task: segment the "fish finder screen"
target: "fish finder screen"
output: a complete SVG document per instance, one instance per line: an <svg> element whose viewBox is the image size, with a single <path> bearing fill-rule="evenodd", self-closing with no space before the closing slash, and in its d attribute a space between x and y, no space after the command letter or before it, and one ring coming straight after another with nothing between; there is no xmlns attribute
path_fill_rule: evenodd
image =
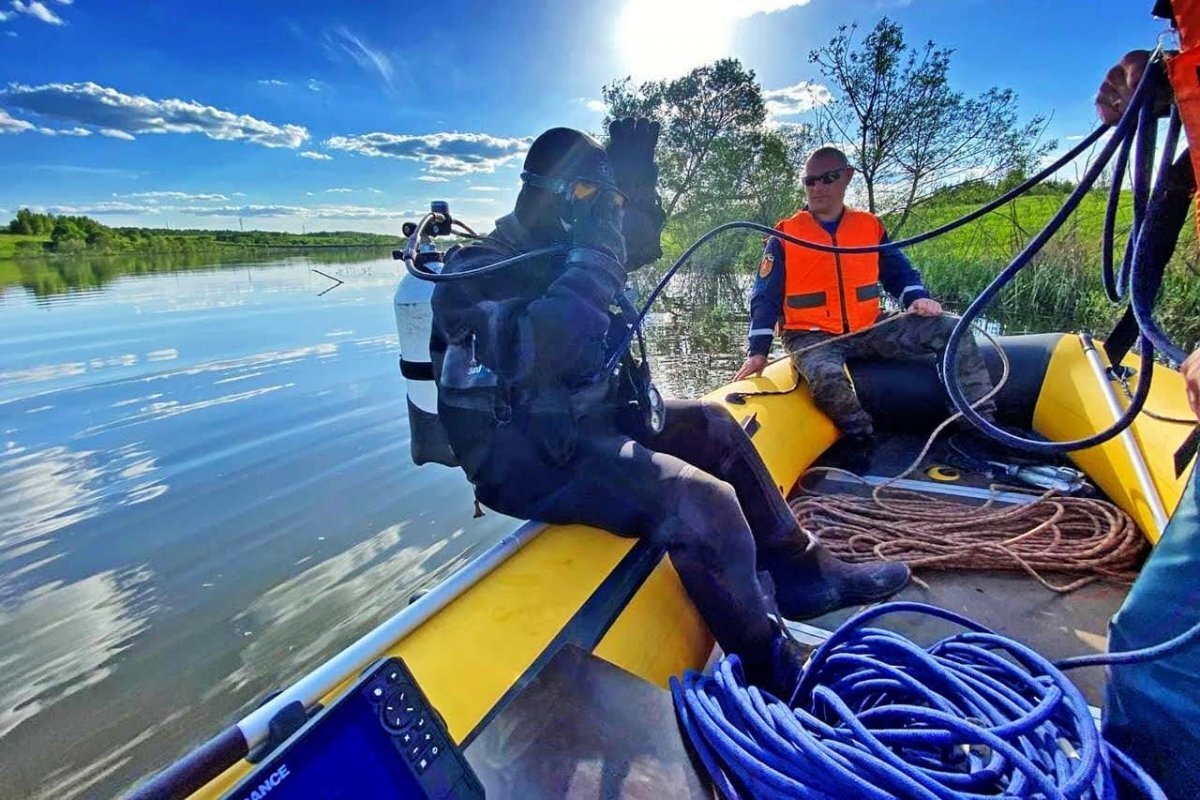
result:
<svg viewBox="0 0 1200 800"><path fill-rule="evenodd" d="M327 711L317 724L307 730L283 752L271 758L249 783L244 784L228 797L237 800L296 800L304 798L372 800L376 798L397 800L424 800L427 796L381 724L378 713L359 692L353 692Z"/></svg>

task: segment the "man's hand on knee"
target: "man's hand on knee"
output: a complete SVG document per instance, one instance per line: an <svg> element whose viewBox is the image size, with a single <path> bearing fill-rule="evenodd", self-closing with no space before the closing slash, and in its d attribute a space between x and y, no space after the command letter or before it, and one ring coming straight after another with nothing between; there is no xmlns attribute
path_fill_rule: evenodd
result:
<svg viewBox="0 0 1200 800"><path fill-rule="evenodd" d="M735 376L734 380L742 380L754 376L760 375L767 364L767 356L763 355L751 355L746 360L738 372Z"/></svg>
<svg viewBox="0 0 1200 800"><path fill-rule="evenodd" d="M940 303L930 298L923 298L914 301L909 307L909 310L922 317L935 317L943 314L943 309Z"/></svg>

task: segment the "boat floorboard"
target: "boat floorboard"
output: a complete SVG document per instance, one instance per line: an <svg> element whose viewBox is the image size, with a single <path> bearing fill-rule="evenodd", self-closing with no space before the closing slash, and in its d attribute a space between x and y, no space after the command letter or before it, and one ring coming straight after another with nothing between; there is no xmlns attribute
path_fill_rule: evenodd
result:
<svg viewBox="0 0 1200 800"><path fill-rule="evenodd" d="M1108 619L1116 612L1130 587L1101 580L1068 594L1053 593L1024 573L959 572L925 569L915 572L921 583L911 583L894 599L924 602L963 614L1005 635L1027 644L1051 659L1105 651ZM902 472L918 454L926 437L899 434L882 437L871 452L850 465L842 447L834 446L816 465L854 467L859 474L887 478ZM923 472L930 466L946 463L947 449L936 445L920 470L916 471L905 488L926 492L940 499L967 504L981 503L981 498L945 493L947 486L986 491L989 481L982 475L966 473L952 484L936 483ZM955 626L915 615L900 615L880 620L880 626L900 632L925 645L957 631ZM1092 704L1101 703L1105 678L1104 669L1088 668L1070 674ZM815 491L867 493L869 488L826 475L809 478L804 484ZM862 609L858 606L808 621L810 625L831 630ZM1062 580L1064 576L1047 574L1048 581Z"/></svg>

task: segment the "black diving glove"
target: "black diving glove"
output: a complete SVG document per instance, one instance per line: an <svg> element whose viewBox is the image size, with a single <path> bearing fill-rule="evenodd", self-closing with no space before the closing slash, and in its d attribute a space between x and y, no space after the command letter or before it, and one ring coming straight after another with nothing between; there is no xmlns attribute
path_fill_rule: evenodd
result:
<svg viewBox="0 0 1200 800"><path fill-rule="evenodd" d="M573 205L572 235L575 247L599 251L615 260L621 271L625 270L626 256L626 243L622 232L623 210L617 204L613 193L600 191L585 200L576 200Z"/></svg>
<svg viewBox="0 0 1200 800"><path fill-rule="evenodd" d="M665 223L665 217L656 188L658 172L654 159L655 149L660 132L660 123L643 118L627 118L611 122L609 129L610 140L606 150L618 186L628 199L623 222L623 231L627 246L626 267L632 271L661 258L661 232Z"/></svg>
<svg viewBox="0 0 1200 800"><path fill-rule="evenodd" d="M654 161L655 148L660 134L660 123L644 118L627 118L613 121L609 127L609 141L606 150L618 187L630 197L640 194L647 189L653 191L657 182L658 171Z"/></svg>

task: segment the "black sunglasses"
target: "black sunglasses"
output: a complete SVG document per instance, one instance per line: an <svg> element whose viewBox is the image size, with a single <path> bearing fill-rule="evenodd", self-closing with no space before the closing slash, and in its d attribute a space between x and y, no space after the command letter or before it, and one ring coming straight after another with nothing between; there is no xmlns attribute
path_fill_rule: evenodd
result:
<svg viewBox="0 0 1200 800"><path fill-rule="evenodd" d="M840 179L842 173L851 168L847 166L816 175L803 177L803 182L806 187L813 187L819 182L825 185L829 185Z"/></svg>

